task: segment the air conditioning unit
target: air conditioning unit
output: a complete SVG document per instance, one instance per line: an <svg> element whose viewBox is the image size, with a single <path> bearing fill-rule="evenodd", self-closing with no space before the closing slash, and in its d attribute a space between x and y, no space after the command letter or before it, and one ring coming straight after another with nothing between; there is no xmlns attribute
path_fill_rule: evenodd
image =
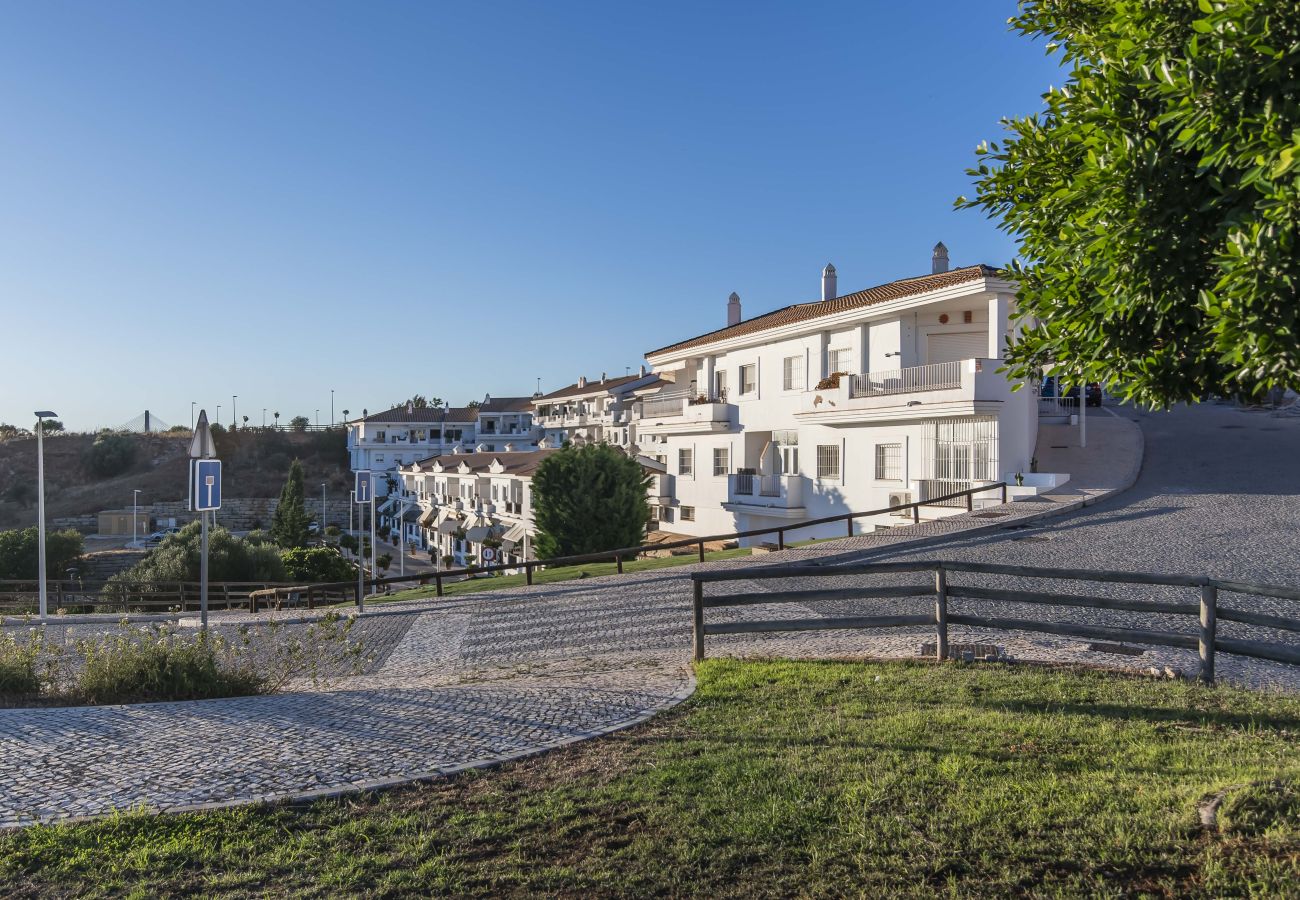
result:
<svg viewBox="0 0 1300 900"><path fill-rule="evenodd" d="M888 506L890 507L901 506L913 503L911 491L897 491L889 493ZM912 514L910 510L895 510L892 515L903 517L910 517Z"/></svg>

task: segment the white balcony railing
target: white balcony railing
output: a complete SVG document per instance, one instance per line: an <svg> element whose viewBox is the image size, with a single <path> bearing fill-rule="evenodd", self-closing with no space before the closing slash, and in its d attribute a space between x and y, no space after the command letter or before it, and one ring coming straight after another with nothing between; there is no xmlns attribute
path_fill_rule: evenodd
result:
<svg viewBox="0 0 1300 900"><path fill-rule="evenodd" d="M873 372L852 376L850 387L850 398L857 398L961 388L962 361L948 362L881 372Z"/></svg>
<svg viewBox="0 0 1300 900"><path fill-rule="evenodd" d="M802 505L802 483L799 475L765 475L742 473L729 475L729 502L773 506L798 507Z"/></svg>
<svg viewBox="0 0 1300 900"><path fill-rule="evenodd" d="M657 418L683 415L687 399L685 394L673 397L666 398L648 399L642 402L642 418Z"/></svg>

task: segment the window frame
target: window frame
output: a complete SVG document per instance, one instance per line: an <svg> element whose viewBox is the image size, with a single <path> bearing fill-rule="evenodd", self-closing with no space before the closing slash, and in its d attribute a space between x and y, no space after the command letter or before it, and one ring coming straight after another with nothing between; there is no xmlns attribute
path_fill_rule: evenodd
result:
<svg viewBox="0 0 1300 900"><path fill-rule="evenodd" d="M793 355L782 358L782 380L783 390L788 392L801 391L805 390L806 386L804 359L803 355Z"/></svg>
<svg viewBox="0 0 1300 900"><path fill-rule="evenodd" d="M899 482L903 481L902 450L902 442L887 442L875 444L874 476L875 480L887 482Z"/></svg>
<svg viewBox="0 0 1300 900"><path fill-rule="evenodd" d="M757 363L739 365L739 392L740 396L749 396L757 393L758 386ZM753 381L747 382L746 376L747 371L751 376Z"/></svg>
<svg viewBox="0 0 1300 900"><path fill-rule="evenodd" d="M681 521L690 521L692 522L696 520L696 508L693 506L684 506L679 506L679 517Z"/></svg>
<svg viewBox="0 0 1300 900"><path fill-rule="evenodd" d="M841 448L839 444L818 444L816 452L816 476L818 480L839 480L842 472L841 455ZM832 472L827 465L829 455L833 455L834 469Z"/></svg>
<svg viewBox="0 0 1300 900"><path fill-rule="evenodd" d="M694 476L694 467L693 448L687 447L682 447L678 449L678 474L684 476Z"/></svg>
<svg viewBox="0 0 1300 900"><path fill-rule="evenodd" d="M725 477L732 473L730 471L731 466L730 451L730 447L715 447L712 454L713 470L714 477ZM719 464L719 456L721 453L721 472Z"/></svg>

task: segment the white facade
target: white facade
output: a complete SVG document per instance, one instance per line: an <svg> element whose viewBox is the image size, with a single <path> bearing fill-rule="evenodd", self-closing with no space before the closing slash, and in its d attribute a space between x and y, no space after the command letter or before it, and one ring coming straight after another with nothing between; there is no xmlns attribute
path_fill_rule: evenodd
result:
<svg viewBox="0 0 1300 900"><path fill-rule="evenodd" d="M539 429L546 447L557 448L566 443L605 442L630 451L637 443L633 406L637 399L660 388L662 384L659 377L642 370L640 374L611 379L603 376L599 379L580 378L576 383L533 399L534 421Z"/></svg>
<svg viewBox="0 0 1300 900"><path fill-rule="evenodd" d="M1017 391L997 370L1008 338L1015 287L985 267L960 268L836 298L832 266L822 274L827 300L788 308L647 354L655 373L673 383L640 403L636 423L640 451L666 462L671 500L659 511L663 530L690 535L727 534L935 497L986 482L1011 481L1016 471L1028 471L1037 436L1037 406L1031 389ZM794 531L791 540L846 534L844 524ZM889 515L857 521L856 532L905 521ZM964 500L957 506L926 506L922 516L931 518L966 509Z"/></svg>

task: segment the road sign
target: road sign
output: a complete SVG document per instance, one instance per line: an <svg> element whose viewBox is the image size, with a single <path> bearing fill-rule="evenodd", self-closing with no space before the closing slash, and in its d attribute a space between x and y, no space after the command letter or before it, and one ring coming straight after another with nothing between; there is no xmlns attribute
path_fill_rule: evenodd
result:
<svg viewBox="0 0 1300 900"><path fill-rule="evenodd" d="M216 510L221 507L221 461L214 459L196 459L191 462L191 489L190 508L194 511L205 511Z"/></svg>
<svg viewBox="0 0 1300 900"><path fill-rule="evenodd" d="M197 459L202 458L215 458L216 454L215 444L205 410L200 410L197 422L195 426L189 454L191 458Z"/></svg>
<svg viewBox="0 0 1300 900"><path fill-rule="evenodd" d="M495 563L497 559L497 551L494 547L486 546L482 548L481 554L483 563L487 565Z"/></svg>
<svg viewBox="0 0 1300 900"><path fill-rule="evenodd" d="M373 472L366 470L362 470L355 473L356 478L355 483L355 502L359 504L371 502L373 487Z"/></svg>

